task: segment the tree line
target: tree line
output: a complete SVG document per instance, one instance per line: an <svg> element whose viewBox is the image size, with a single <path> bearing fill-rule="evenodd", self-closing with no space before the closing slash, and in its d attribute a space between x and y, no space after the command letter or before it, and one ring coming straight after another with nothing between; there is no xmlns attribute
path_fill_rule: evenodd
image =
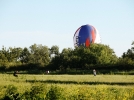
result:
<svg viewBox="0 0 134 100"><path fill-rule="evenodd" d="M0 70L17 70L42 69L55 70L78 69L91 69L95 68L100 69L127 69L125 70L134 69L134 42L132 42L132 48L123 53L121 57L117 57L113 49L111 49L108 45L100 44L91 44L90 47L83 47L85 46L76 47L75 49L69 48L65 48L61 51L63 52L59 52L59 47L55 45L50 48L49 48L46 46L34 44L29 47L30 48L24 47L26 48L15 47L11 47L7 48L3 46L1 50L0 51Z"/></svg>

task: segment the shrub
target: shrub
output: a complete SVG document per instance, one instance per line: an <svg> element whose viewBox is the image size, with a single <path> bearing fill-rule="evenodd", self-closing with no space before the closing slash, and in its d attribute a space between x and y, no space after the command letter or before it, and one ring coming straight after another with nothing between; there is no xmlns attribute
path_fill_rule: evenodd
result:
<svg viewBox="0 0 134 100"><path fill-rule="evenodd" d="M47 94L46 93L46 97L45 100L56 100L63 99L62 90L60 87L56 86L51 86L51 87Z"/></svg>
<svg viewBox="0 0 134 100"><path fill-rule="evenodd" d="M20 100L20 96L17 90L17 89L18 88L13 85L8 85L7 89L6 90L5 96L4 96L3 100Z"/></svg>
<svg viewBox="0 0 134 100"><path fill-rule="evenodd" d="M30 90L26 90L24 94L23 95L23 99L30 100L42 100L44 97L44 86L40 84L41 85L33 85Z"/></svg>

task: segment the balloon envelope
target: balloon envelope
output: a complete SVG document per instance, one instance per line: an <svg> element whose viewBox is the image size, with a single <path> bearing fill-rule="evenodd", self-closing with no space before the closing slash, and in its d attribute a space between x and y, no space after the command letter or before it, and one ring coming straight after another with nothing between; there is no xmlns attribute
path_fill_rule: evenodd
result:
<svg viewBox="0 0 134 100"><path fill-rule="evenodd" d="M84 25L80 27L76 30L76 31L73 38L75 48L76 47L77 47L81 45L83 45L87 47L89 47L91 43L100 43L101 41L100 40L100 36L98 30L94 27L90 25Z"/></svg>

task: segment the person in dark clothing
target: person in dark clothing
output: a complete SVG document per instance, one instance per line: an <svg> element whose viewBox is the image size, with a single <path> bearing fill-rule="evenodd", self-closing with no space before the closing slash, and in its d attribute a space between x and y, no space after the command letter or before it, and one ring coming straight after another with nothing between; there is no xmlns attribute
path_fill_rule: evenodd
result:
<svg viewBox="0 0 134 100"><path fill-rule="evenodd" d="M14 71L13 76L18 77L17 72L19 71Z"/></svg>

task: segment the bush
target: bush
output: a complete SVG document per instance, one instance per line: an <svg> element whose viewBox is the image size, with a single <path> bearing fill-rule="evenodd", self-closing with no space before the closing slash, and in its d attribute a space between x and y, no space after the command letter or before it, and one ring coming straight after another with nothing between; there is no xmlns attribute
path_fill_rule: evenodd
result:
<svg viewBox="0 0 134 100"><path fill-rule="evenodd" d="M46 93L46 97L45 100L60 100L58 99L64 100L63 97L62 93L62 89L60 87L56 86L51 86L51 87L47 94Z"/></svg>
<svg viewBox="0 0 134 100"><path fill-rule="evenodd" d="M44 86L40 84L41 85L33 85L30 90L26 90L24 94L23 95L23 99L30 100L42 100L44 97Z"/></svg>
<svg viewBox="0 0 134 100"><path fill-rule="evenodd" d="M9 85L6 90L5 96L4 96L3 100L20 100L20 96L17 90L17 86L16 88L14 85Z"/></svg>

